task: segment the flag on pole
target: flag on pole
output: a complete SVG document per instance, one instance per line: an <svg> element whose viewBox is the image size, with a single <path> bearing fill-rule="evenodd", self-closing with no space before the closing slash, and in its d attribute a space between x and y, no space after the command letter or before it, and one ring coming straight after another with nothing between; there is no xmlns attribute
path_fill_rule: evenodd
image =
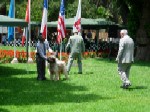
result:
<svg viewBox="0 0 150 112"><path fill-rule="evenodd" d="M79 0L77 12L75 18L75 20L73 26L73 30L78 30L76 31L81 32L81 0Z"/></svg>
<svg viewBox="0 0 150 112"><path fill-rule="evenodd" d="M41 28L40 33L42 33L42 37L45 39L46 39L47 31L47 15L48 5L48 1L46 0L44 0L44 5L42 19Z"/></svg>
<svg viewBox="0 0 150 112"><path fill-rule="evenodd" d="M30 6L29 8L30 2L30 0L28 0L28 3L26 9L25 22L26 20L29 24L29 17L30 19L29 15L30 17L29 10ZM24 41L25 43L26 37L27 37L25 28L24 27L22 38L22 46L24 46Z"/></svg>
<svg viewBox="0 0 150 112"><path fill-rule="evenodd" d="M61 39L64 38L65 38L66 33L65 20L65 13L64 0L62 0L61 3L59 15L58 20L57 32L58 31L57 37L57 41L60 45L61 42Z"/></svg>
<svg viewBox="0 0 150 112"><path fill-rule="evenodd" d="M28 3L26 9L25 21L29 22L30 14L29 15L30 8L29 10L30 6L30 0L28 0Z"/></svg>
<svg viewBox="0 0 150 112"><path fill-rule="evenodd" d="M24 27L22 38L22 45L23 47L26 39L26 31Z"/></svg>
<svg viewBox="0 0 150 112"><path fill-rule="evenodd" d="M14 5L14 0L11 0L10 2L9 13L8 15L10 18L14 18L14 7L15 3ZM8 27L8 41L12 41L14 38L14 27Z"/></svg>

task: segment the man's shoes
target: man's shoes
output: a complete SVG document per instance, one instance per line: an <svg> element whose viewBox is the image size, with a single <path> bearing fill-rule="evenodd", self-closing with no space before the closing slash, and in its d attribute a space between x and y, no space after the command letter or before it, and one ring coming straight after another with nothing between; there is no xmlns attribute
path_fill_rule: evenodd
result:
<svg viewBox="0 0 150 112"><path fill-rule="evenodd" d="M45 76L42 80L47 80Z"/></svg>
<svg viewBox="0 0 150 112"><path fill-rule="evenodd" d="M124 84L120 86L120 88L127 89L132 85L130 84Z"/></svg>
<svg viewBox="0 0 150 112"><path fill-rule="evenodd" d="M82 74L82 72L78 72L78 74Z"/></svg>
<svg viewBox="0 0 150 112"><path fill-rule="evenodd" d="M41 81L46 80L45 76L44 78L37 78L37 80Z"/></svg>
<svg viewBox="0 0 150 112"><path fill-rule="evenodd" d="M120 88L127 89L128 87L124 85L121 85Z"/></svg>
<svg viewBox="0 0 150 112"><path fill-rule="evenodd" d="M69 75L69 71L67 71L67 75Z"/></svg>

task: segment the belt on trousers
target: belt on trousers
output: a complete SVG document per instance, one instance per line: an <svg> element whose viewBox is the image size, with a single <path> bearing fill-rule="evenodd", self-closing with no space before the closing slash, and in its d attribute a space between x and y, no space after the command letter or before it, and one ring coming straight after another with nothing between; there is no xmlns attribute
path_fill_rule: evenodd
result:
<svg viewBox="0 0 150 112"><path fill-rule="evenodd" d="M42 59L43 59L38 52L37 54L36 52L36 57Z"/></svg>
<svg viewBox="0 0 150 112"><path fill-rule="evenodd" d="M35 56L40 57L40 54L38 53L35 54L37 55Z"/></svg>

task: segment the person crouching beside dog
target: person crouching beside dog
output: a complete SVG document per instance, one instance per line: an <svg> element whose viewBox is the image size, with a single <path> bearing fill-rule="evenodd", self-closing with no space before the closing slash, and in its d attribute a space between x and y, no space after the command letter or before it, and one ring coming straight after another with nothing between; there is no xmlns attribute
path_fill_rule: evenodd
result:
<svg viewBox="0 0 150 112"><path fill-rule="evenodd" d="M38 40L39 40L37 44L37 48L35 49L37 49L36 56L37 72L37 80L46 80L45 74L46 62L47 59L46 54L46 50L49 50L49 52L53 52L51 48L49 46L47 42L43 42L46 40L41 36L43 35L39 35Z"/></svg>
<svg viewBox="0 0 150 112"><path fill-rule="evenodd" d="M66 65L65 61L58 60L58 57L57 59L55 54L51 54L49 58L48 56L48 60L47 58L49 65L48 63L48 68L50 75L50 80L53 80L57 81L61 79L61 74L64 74L66 79L68 79L68 73L67 75Z"/></svg>
<svg viewBox="0 0 150 112"><path fill-rule="evenodd" d="M67 52L70 47L70 53L68 62L67 67L67 69L68 75L71 68L72 64L75 58L76 60L77 58L78 68L78 74L82 74L82 60L81 62L82 53L84 53L85 49L84 41L83 40L82 36L78 35L78 30L74 28L73 31L74 35L72 37L71 35L66 46L66 50Z"/></svg>

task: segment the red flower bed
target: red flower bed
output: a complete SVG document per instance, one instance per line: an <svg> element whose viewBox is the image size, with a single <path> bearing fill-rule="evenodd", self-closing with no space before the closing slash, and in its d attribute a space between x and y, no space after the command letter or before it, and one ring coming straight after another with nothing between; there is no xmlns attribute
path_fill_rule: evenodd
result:
<svg viewBox="0 0 150 112"><path fill-rule="evenodd" d="M9 63L13 60L14 56L14 51L12 50L1 50L0 48L0 63ZM85 59L90 57L91 58L100 57L104 57L108 56L109 50L104 50L106 51L93 52L95 51L85 52L83 54L83 58L85 58ZM27 54L26 52L22 50L23 51L16 51L16 58L18 59L19 63L23 63L27 62ZM63 59L66 63L68 60L69 54L64 52L61 53L62 61ZM34 52L32 52L30 53L32 60L33 58L33 62L37 61L36 60L36 53ZM60 53L58 53L58 57L60 60ZM48 53L47 52L47 56L49 56L52 54Z"/></svg>

